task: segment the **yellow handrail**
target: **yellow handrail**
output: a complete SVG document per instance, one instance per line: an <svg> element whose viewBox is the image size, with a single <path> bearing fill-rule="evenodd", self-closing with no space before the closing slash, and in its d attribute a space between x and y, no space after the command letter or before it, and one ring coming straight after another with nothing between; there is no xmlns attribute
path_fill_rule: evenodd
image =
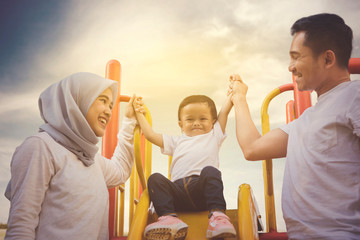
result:
<svg viewBox="0 0 360 240"><path fill-rule="evenodd" d="M129 202L129 223L131 224L134 220L134 216L140 196L141 191L145 191L147 187L146 186L146 182L150 175L151 171L152 144L143 137L140 127L136 125L134 132L134 148L135 162L130 179ZM147 107L145 105L146 114L146 118L151 127L152 123L151 115ZM139 182L141 186L141 190L139 187ZM145 161L142 161L143 157Z"/></svg>
<svg viewBox="0 0 360 240"><path fill-rule="evenodd" d="M265 205L265 210L267 231L276 231L277 229L276 223L275 206L273 188L272 160L273 159L267 159L263 161L263 173L264 183ZM263 136L268 132L270 128L269 123L268 106L271 100L280 93L280 90L277 88L271 92L267 95L263 102L261 110L262 132Z"/></svg>
<svg viewBox="0 0 360 240"><path fill-rule="evenodd" d="M272 159L263 160L263 173L264 183L265 205L265 209L266 221L267 225L266 232L277 231L275 209L274 191L273 182L272 163ZM261 109L261 113L262 133L264 135L270 131L269 117L268 112L268 108L270 101L282 92L292 90L292 88L284 85L271 91L265 98L262 105Z"/></svg>
<svg viewBox="0 0 360 240"><path fill-rule="evenodd" d="M134 145L135 161L135 165L140 181L140 183L142 187L142 189L146 189L146 183L143 166L142 162L141 149L141 138L140 129L138 126L135 128L134 135Z"/></svg>
<svg viewBox="0 0 360 240"><path fill-rule="evenodd" d="M152 143L149 141L145 140L145 150L144 148L145 154L145 179L148 179L151 174L152 164L151 157L152 159ZM148 122L151 127L152 125L152 120L150 112L148 108L144 105L146 112L146 119ZM145 190L145 188L142 189Z"/></svg>
<svg viewBox="0 0 360 240"><path fill-rule="evenodd" d="M252 192L250 185L246 184L242 184L239 188L238 195L238 221L239 235L239 239L244 240L258 240L259 238L257 222L258 222L258 215L256 211L256 203L254 198Z"/></svg>
<svg viewBox="0 0 360 240"><path fill-rule="evenodd" d="M149 208L150 202L148 191L149 190L145 189L140 198L139 204L138 205L136 209L134 217L130 225L130 229L128 237L129 240L141 240L143 232L142 231L145 227L147 223L148 219L147 209Z"/></svg>

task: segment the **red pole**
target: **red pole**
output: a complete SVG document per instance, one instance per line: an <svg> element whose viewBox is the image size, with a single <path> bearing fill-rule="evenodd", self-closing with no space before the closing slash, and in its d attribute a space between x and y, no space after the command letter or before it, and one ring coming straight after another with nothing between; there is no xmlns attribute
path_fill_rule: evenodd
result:
<svg viewBox="0 0 360 240"><path fill-rule="evenodd" d="M295 101L291 100L286 104L286 123L288 123L294 120L295 115L294 112L294 102Z"/></svg>
<svg viewBox="0 0 360 240"><path fill-rule="evenodd" d="M350 73L353 74L360 74L360 58L351 58L349 61L349 66L348 68Z"/></svg>
<svg viewBox="0 0 360 240"><path fill-rule="evenodd" d="M106 66L105 78L114 80L118 82L118 96L114 97L114 104L111 119L105 131L102 141L102 155L109 159L111 158L113 154L117 144L117 134L119 130L119 103L118 99L120 95L120 79L121 67L120 63L116 60L110 60ZM113 189L109 189L109 237L110 239L114 236L115 232L115 209L116 197L115 188L111 188Z"/></svg>

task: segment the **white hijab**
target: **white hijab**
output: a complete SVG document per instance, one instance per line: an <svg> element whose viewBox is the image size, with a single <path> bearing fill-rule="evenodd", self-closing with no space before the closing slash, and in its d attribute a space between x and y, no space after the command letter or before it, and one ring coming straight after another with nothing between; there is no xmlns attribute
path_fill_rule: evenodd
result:
<svg viewBox="0 0 360 240"><path fill-rule="evenodd" d="M99 151L96 145L99 140L88 123L85 117L90 107L96 98L105 90L110 87L113 94L113 101L116 102L117 90L117 82L112 80L106 79L91 73L81 72L72 75L50 86L45 90L41 94L38 101L41 116L46 123L40 127L40 131L45 131L57 142L75 154L78 158L85 166L89 166L94 163L94 156Z"/></svg>

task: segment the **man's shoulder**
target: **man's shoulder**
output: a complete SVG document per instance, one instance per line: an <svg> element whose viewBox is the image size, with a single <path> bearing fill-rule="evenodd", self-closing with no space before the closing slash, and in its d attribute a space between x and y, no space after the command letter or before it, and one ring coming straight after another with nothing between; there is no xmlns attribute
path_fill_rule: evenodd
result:
<svg viewBox="0 0 360 240"><path fill-rule="evenodd" d="M360 90L360 80L349 80L351 81L342 82L320 96L318 97L318 101L321 102L323 101L328 102L333 102L334 105L337 105L339 103L345 102L347 103L352 100L350 99L356 98L358 97Z"/></svg>
<svg viewBox="0 0 360 240"><path fill-rule="evenodd" d="M350 80L343 89L343 91L340 91L341 98L345 99L348 105L352 102L356 101L357 102L359 101L360 97L360 80Z"/></svg>
<svg viewBox="0 0 360 240"><path fill-rule="evenodd" d="M348 87L346 88L350 90L359 91L360 89L360 80L352 80L350 81L349 81L346 87Z"/></svg>
<svg viewBox="0 0 360 240"><path fill-rule="evenodd" d="M360 80L353 80L349 81L350 85L353 86L360 87Z"/></svg>

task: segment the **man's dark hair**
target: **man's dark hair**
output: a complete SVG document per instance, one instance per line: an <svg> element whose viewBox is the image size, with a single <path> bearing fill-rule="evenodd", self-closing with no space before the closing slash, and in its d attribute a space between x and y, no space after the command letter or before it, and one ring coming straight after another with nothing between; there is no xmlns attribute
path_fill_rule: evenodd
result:
<svg viewBox="0 0 360 240"><path fill-rule="evenodd" d="M292 36L301 31L305 31L305 38L304 45L312 49L313 52L316 58L322 53L328 50L332 50L335 53L339 66L348 68L348 63L351 55L353 34L351 28L345 24L344 20L340 16L333 14L323 13L302 18L296 21L291 28L291 34Z"/></svg>
<svg viewBox="0 0 360 240"><path fill-rule="evenodd" d="M186 105L194 103L207 103L210 109L210 111L211 115L214 120L217 120L217 112L216 107L214 101L210 98L204 95L191 95L182 100L182 101L179 106L178 113L178 120L180 120L181 111Z"/></svg>

